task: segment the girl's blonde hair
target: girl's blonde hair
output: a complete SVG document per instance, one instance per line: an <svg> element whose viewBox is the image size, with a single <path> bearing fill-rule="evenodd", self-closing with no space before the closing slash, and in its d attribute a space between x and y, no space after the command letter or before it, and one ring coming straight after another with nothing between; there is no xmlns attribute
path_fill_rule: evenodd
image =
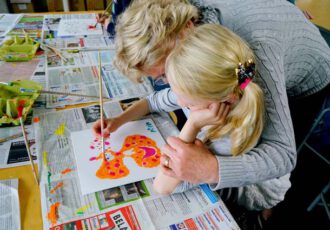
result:
<svg viewBox="0 0 330 230"><path fill-rule="evenodd" d="M239 63L246 63L249 59L254 62L254 56L252 51L244 41L234 33L220 25L206 24L194 29L184 40L180 42L167 59L165 68L166 74L171 80L171 85L186 95L195 98L201 98L214 101L226 101L232 92L238 100L237 104L233 107L227 117L224 125L211 127L208 132L206 139L211 140L229 134L232 142L232 155L238 155L247 152L256 145L263 129L264 111L263 93L260 87L253 82L249 83L244 90L240 89L236 72Z"/></svg>
<svg viewBox="0 0 330 230"><path fill-rule="evenodd" d="M164 64L167 56L173 48L178 35L187 25L189 21L194 21L198 15L197 10L194 6L189 4L186 0L134 0L132 4L128 7L118 19L116 29L116 55L114 63L118 70L130 78L135 81L140 81L144 71L157 65Z"/></svg>

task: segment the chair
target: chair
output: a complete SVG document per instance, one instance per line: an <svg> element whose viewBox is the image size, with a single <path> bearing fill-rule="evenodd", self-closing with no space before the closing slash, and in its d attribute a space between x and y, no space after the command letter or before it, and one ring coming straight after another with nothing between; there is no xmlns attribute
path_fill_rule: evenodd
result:
<svg viewBox="0 0 330 230"><path fill-rule="evenodd" d="M307 147L311 152L315 154L329 166L330 166L330 160L325 157L325 154L321 154L322 145L327 147L324 148L326 152L330 155L330 99L329 94L326 98L321 110L318 116L315 120L313 125L309 132L297 150L298 155L303 147ZM330 192L330 179L329 181L308 207L307 210L308 212L312 211L315 207L317 205L323 206L326 212L330 221L330 211L329 209L330 205L330 201L326 201L326 194ZM319 141L315 147L310 143L313 138L322 136L323 135L323 141ZM315 140L322 140L317 138Z"/></svg>

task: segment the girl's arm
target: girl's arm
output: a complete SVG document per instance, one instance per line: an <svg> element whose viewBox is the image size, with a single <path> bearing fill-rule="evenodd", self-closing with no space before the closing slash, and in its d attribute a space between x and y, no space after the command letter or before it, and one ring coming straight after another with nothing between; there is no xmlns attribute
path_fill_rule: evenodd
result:
<svg viewBox="0 0 330 230"><path fill-rule="evenodd" d="M161 194L167 194L172 193L181 181L179 179L167 176L160 170L159 171L154 181L153 188L154 186L155 191ZM179 138L183 141L187 143L190 143L194 141L200 129L196 128L195 127L189 119L188 120L182 129L179 135Z"/></svg>

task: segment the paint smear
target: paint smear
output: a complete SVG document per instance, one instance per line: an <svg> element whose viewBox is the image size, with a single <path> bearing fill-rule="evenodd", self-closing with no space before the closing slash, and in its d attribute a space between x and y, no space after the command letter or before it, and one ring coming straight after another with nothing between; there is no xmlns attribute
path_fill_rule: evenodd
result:
<svg viewBox="0 0 330 230"><path fill-rule="evenodd" d="M89 24L88 29L96 29L96 26L92 25L90 25Z"/></svg>
<svg viewBox="0 0 330 230"><path fill-rule="evenodd" d="M50 210L47 216L48 220L50 221L52 225L55 225L57 222L57 212L60 205L60 204L61 203L57 202L53 204L52 204L50 208Z"/></svg>
<svg viewBox="0 0 330 230"><path fill-rule="evenodd" d="M48 171L48 175L47 179L48 183L48 188L50 192L51 190L51 174L52 176L51 172Z"/></svg>
<svg viewBox="0 0 330 230"><path fill-rule="evenodd" d="M62 175L66 174L71 172L73 170L71 168L67 168L62 171L61 172Z"/></svg>
<svg viewBox="0 0 330 230"><path fill-rule="evenodd" d="M89 204L84 206L76 210L76 213L79 214L83 214L85 210L86 211L89 207L90 208L92 204L91 203Z"/></svg>
<svg viewBox="0 0 330 230"><path fill-rule="evenodd" d="M43 153L43 163L46 169L48 169L48 159L47 158L48 154L45 150Z"/></svg>
<svg viewBox="0 0 330 230"><path fill-rule="evenodd" d="M50 192L51 194L55 193L56 190L62 187L63 187L64 183L62 182L58 184L54 189L50 190Z"/></svg>
<svg viewBox="0 0 330 230"><path fill-rule="evenodd" d="M40 118L38 117L34 117L33 120L34 123L38 123L40 120Z"/></svg>
<svg viewBox="0 0 330 230"><path fill-rule="evenodd" d="M55 131L54 134L57 135L64 135L65 129L65 125L63 122L62 125L61 123Z"/></svg>

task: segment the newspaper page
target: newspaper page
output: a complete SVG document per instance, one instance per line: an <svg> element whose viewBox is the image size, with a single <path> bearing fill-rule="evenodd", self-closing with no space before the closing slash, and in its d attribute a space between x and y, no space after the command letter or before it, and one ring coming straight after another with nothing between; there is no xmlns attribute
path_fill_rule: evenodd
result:
<svg viewBox="0 0 330 230"><path fill-rule="evenodd" d="M21 17L23 15L19 14L0 14L0 37L4 37L13 27Z"/></svg>
<svg viewBox="0 0 330 230"><path fill-rule="evenodd" d="M89 52L70 53L64 51L63 55L69 60L65 62L58 56L51 54L47 55L46 82L47 90L68 93L81 94L95 96L95 98L65 95L47 95L47 107L50 108L62 107L68 105L78 104L95 101L98 101L99 89L99 69L98 52ZM110 50L100 52L102 63L103 95L106 98L110 98L113 100L120 100L135 97L141 97L150 94L153 90L150 81L146 80L142 83L137 84L132 82L116 70L111 63L114 55L114 51Z"/></svg>
<svg viewBox="0 0 330 230"><path fill-rule="evenodd" d="M0 134L0 168L6 168L20 166L30 164L30 162L24 139L20 125L17 127L2 127ZM33 125L31 125L32 119L32 114L29 114L25 122L25 128L33 160L37 161L36 144Z"/></svg>
<svg viewBox="0 0 330 230"><path fill-rule="evenodd" d="M78 37L71 37L57 38L45 39L44 41L47 45L63 50L72 50L72 52L76 50L86 50L107 49L114 49L114 39L102 36L80 36Z"/></svg>
<svg viewBox="0 0 330 230"><path fill-rule="evenodd" d="M1 229L12 230L18 230L21 228L20 223L20 208L19 204L18 185L18 179L12 179L10 180L1 180L0 183L0 222Z"/></svg>
<svg viewBox="0 0 330 230"><path fill-rule="evenodd" d="M18 22L13 28L7 35L12 36L16 36L14 35L21 36L25 36L26 32L30 37L35 38L41 38L42 36L43 20L44 16L42 15L33 14L29 15L30 14L24 14L18 21Z"/></svg>
<svg viewBox="0 0 330 230"><path fill-rule="evenodd" d="M81 19L85 20L90 19L95 19L95 23L96 21L96 14L94 13L86 13L82 14L49 14L45 15L43 23L44 38L56 38L58 33L59 25L61 20L77 20Z"/></svg>

